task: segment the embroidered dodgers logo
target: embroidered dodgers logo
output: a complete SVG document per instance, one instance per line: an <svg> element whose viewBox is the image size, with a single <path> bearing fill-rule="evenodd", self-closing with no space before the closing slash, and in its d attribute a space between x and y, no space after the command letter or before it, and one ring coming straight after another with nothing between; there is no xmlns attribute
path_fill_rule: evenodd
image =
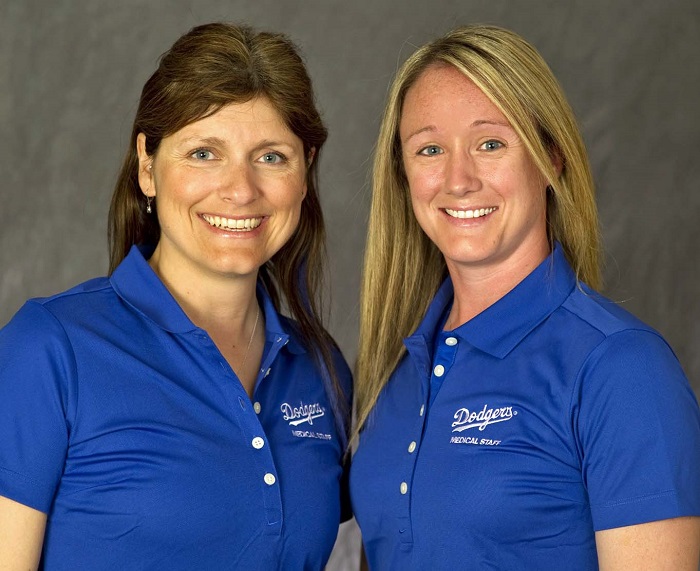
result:
<svg viewBox="0 0 700 571"><path fill-rule="evenodd" d="M518 411L511 406L489 408L488 404L484 404L483 408L479 411L461 408L456 411L453 418L455 419L452 425L452 432L462 432L476 427L481 433L490 425L497 423L509 421L517 415ZM499 445L502 441L472 436L452 436L449 443L462 444L475 444L480 445L495 446Z"/></svg>
<svg viewBox="0 0 700 571"><path fill-rule="evenodd" d="M313 420L322 417L325 413L325 409L322 408L319 403L308 405L300 401L300 406L295 408L286 402L281 405L281 410L283 414L283 419L289 422L290 425L295 426L307 422L311 425L313 425Z"/></svg>
<svg viewBox="0 0 700 571"><path fill-rule="evenodd" d="M295 407L286 402L280 406L283 419L289 423L289 425L295 427L305 423L311 426L314 424L314 420L325 416L325 408L318 403L306 404L299 400L299 406ZM292 434L297 437L306 438L316 438L325 440L329 440L333 437L329 434L305 430L292 430Z"/></svg>

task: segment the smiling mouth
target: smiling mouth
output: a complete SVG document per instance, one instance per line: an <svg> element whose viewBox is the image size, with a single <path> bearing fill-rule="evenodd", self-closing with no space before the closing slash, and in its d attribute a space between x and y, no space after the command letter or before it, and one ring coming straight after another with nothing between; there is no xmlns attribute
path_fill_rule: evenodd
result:
<svg viewBox="0 0 700 571"><path fill-rule="evenodd" d="M252 231L260 225L263 219L262 217L256 218L235 219L231 219L223 217L208 215L204 214L202 218L213 227L220 229L231 231Z"/></svg>
<svg viewBox="0 0 700 571"><path fill-rule="evenodd" d="M485 208L470 210L456 210L445 208L444 211L450 216L455 218L464 219L479 218L488 215L497 210L497 207L488 207L490 208Z"/></svg>

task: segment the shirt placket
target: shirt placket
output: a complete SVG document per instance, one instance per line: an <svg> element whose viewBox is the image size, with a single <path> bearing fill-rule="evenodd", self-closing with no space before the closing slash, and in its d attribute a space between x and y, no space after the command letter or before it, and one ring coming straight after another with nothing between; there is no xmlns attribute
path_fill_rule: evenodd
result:
<svg viewBox="0 0 700 571"><path fill-rule="evenodd" d="M266 446L264 450L264 454L257 458L260 462L260 471L264 472L262 489L268 526L267 533L276 535L281 533L283 514L279 478L270 447ZM280 351L289 341L289 336L285 334L275 334L268 352L264 355L255 385L252 408L254 415L255 425L264 435L264 430L258 418L262 410L262 400L258 398L260 384L271 372L274 362Z"/></svg>
<svg viewBox="0 0 700 571"><path fill-rule="evenodd" d="M413 543L413 528L411 516L411 508L414 476L429 414L429 409L439 390L455 359L458 342L457 338L448 334L441 333L432 363L428 344L423 336L415 336L404 341L421 382L413 384L420 386L419 404L409 412L411 416L408 423L409 427L404 459L401 463L400 481L398 485L399 502L398 525L398 540L403 550L410 550Z"/></svg>
<svg viewBox="0 0 700 571"><path fill-rule="evenodd" d="M280 535L282 530L283 514L279 477L265 431L258 417L262 410L261 401L255 398L261 381L269 374L274 361L282 347L288 342L288 335L275 335L269 349L264 357L256 379L253 403L249 398L235 374L207 333L203 331L197 334L207 349L215 353L221 367L225 374L234 378L237 382L228 384L235 392L235 400L240 408L239 423L247 446L251 447L251 457L253 461L255 471L258 475L260 492L262 497L267 526L265 532L269 535Z"/></svg>

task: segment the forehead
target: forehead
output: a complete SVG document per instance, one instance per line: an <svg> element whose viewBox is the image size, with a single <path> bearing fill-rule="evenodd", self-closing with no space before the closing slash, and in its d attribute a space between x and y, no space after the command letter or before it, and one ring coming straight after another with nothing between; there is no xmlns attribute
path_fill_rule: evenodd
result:
<svg viewBox="0 0 700 571"><path fill-rule="evenodd" d="M291 131L281 115L267 97L261 96L244 102L236 103L228 103L212 114L188 124L174 134L176 138L188 137L196 133L211 130L247 130L270 131L292 135Z"/></svg>
<svg viewBox="0 0 700 571"><path fill-rule="evenodd" d="M474 115L474 119L495 120L502 122L507 122L505 116L484 92L468 77L455 67L447 64L437 64L429 67L421 73L413 85L407 90L402 107L400 123L400 129L403 135L404 130L418 122L430 121L440 117L457 117L457 113Z"/></svg>

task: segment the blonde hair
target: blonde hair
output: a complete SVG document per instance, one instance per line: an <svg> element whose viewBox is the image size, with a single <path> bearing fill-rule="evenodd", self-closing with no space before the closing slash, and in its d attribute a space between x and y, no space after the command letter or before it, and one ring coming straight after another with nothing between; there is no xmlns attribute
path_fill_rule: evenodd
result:
<svg viewBox="0 0 700 571"><path fill-rule="evenodd" d="M402 106L407 92L428 66L452 65L478 86L502 112L518 134L549 186L547 197L547 221L550 244L559 241L578 279L597 289L601 285L599 229L593 182L586 151L572 111L555 77L536 49L515 33L495 26L472 25L456 29L418 49L400 68L391 87L375 151L372 200L362 282L360 333L355 389L357 435L367 420L381 391L404 354L403 339L416 329L447 272L442 254L420 228L412 210L408 185L402 162L399 129ZM561 160L562 170L558 176L552 157Z"/></svg>

